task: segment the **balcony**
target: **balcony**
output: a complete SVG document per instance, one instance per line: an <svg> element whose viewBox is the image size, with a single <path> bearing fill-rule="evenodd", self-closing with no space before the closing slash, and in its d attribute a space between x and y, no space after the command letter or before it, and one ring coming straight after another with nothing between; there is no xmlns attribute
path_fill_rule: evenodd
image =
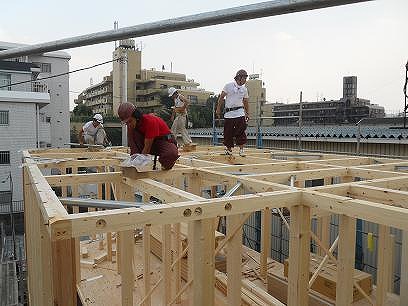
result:
<svg viewBox="0 0 408 306"><path fill-rule="evenodd" d="M39 92L46 93L48 92L48 88L47 84L41 83L43 82L36 81L31 83L31 91L34 92Z"/></svg>

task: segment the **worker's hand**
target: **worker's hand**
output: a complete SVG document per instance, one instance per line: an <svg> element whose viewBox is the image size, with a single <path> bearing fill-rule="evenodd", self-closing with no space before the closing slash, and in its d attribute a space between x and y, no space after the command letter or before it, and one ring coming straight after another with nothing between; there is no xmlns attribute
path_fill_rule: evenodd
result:
<svg viewBox="0 0 408 306"><path fill-rule="evenodd" d="M245 112L245 119L248 124L249 118L250 120L248 112Z"/></svg>
<svg viewBox="0 0 408 306"><path fill-rule="evenodd" d="M174 115L171 115L170 120L170 121L174 121L174 117L175 119Z"/></svg>
<svg viewBox="0 0 408 306"><path fill-rule="evenodd" d="M216 110L216 115L220 120L221 116L221 110L222 109L218 108Z"/></svg>

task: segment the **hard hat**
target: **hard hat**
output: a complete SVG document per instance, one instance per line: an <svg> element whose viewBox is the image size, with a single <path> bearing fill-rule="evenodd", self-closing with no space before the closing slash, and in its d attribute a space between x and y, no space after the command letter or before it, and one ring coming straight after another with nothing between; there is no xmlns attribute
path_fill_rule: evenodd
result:
<svg viewBox="0 0 408 306"><path fill-rule="evenodd" d="M126 102L124 102L120 104L118 110L118 115L120 119L123 123L125 123L129 120L136 108L132 103Z"/></svg>
<svg viewBox="0 0 408 306"><path fill-rule="evenodd" d="M177 89L173 88L175 87L170 87L168 90L168 96L171 97L173 96L176 91L177 93Z"/></svg>
<svg viewBox="0 0 408 306"><path fill-rule="evenodd" d="M101 114L98 113L94 115L93 118L94 119L98 122L102 124L103 122L103 118Z"/></svg>
<svg viewBox="0 0 408 306"><path fill-rule="evenodd" d="M239 70L238 70L235 77L248 77L248 75L246 71L242 69L241 69Z"/></svg>

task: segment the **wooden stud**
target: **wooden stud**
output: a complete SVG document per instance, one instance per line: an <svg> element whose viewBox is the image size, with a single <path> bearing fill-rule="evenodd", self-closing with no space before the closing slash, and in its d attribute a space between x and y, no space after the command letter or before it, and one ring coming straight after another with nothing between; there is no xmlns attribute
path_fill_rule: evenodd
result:
<svg viewBox="0 0 408 306"><path fill-rule="evenodd" d="M126 231L118 232L118 236L120 236L120 250L127 250L120 253L121 268L120 266L121 282L121 306L133 306L133 294L134 280L133 263L132 265L133 257L133 251L134 237L133 230Z"/></svg>
<svg viewBox="0 0 408 306"><path fill-rule="evenodd" d="M389 246L388 247L390 250L389 270L390 271L389 275L389 279L388 292L393 293L394 291L394 268L395 260L394 262L395 256L395 235L391 234L390 234L387 242Z"/></svg>
<svg viewBox="0 0 408 306"><path fill-rule="evenodd" d="M181 227L180 223L175 223L177 224L173 224L174 236L173 242L174 258L178 258L181 254L182 250L181 233ZM175 264L175 270L174 274L175 282L175 291L176 293L180 291L181 289L181 263L182 262L178 261ZM181 303L181 296L176 299L176 303Z"/></svg>
<svg viewBox="0 0 408 306"><path fill-rule="evenodd" d="M262 278L266 279L267 273L267 267L268 261L267 261L270 256L271 246L271 212L269 208L265 208L267 209L262 210L261 237L261 243L260 266L260 274Z"/></svg>
<svg viewBox="0 0 408 306"><path fill-rule="evenodd" d="M390 265L392 252L391 251L389 242L390 228L384 225L379 225L378 229L378 245L377 268L377 280L376 301L376 305L379 306L387 305L387 293L389 286L389 281L391 276Z"/></svg>
<svg viewBox="0 0 408 306"><path fill-rule="evenodd" d="M336 305L341 306L348 306L352 304L353 300L353 279L355 255L356 229L356 221L354 218L343 215L339 215L339 238L338 249L337 272Z"/></svg>
<svg viewBox="0 0 408 306"><path fill-rule="evenodd" d="M167 224L162 226L162 267L164 283L164 293L163 291L164 299L164 304L167 305L172 299L172 289L171 282L172 284L171 262L171 225Z"/></svg>
<svg viewBox="0 0 408 306"><path fill-rule="evenodd" d="M144 288L144 295L146 296L150 290L151 288L150 263L151 241L151 234L150 225L146 225L143 229L143 260ZM144 303L144 306L150 306L151 304L151 300L150 296L148 297L147 297Z"/></svg>
<svg viewBox="0 0 408 306"><path fill-rule="evenodd" d="M400 306L407 305L408 305L408 231L404 231L402 232L401 257L401 269L400 278L401 276L400 283Z"/></svg>
<svg viewBox="0 0 408 306"><path fill-rule="evenodd" d="M302 205L298 205L290 208L290 229L289 252L288 292L288 306L304 306L308 305L308 291L309 271L310 249L310 208Z"/></svg>
<svg viewBox="0 0 408 306"><path fill-rule="evenodd" d="M242 237L242 227L241 227L230 240L226 247L227 257L227 273L228 277L227 282L227 297L228 305L241 305L241 271ZM233 215L227 217L227 234L235 228L235 226L241 222L242 215Z"/></svg>

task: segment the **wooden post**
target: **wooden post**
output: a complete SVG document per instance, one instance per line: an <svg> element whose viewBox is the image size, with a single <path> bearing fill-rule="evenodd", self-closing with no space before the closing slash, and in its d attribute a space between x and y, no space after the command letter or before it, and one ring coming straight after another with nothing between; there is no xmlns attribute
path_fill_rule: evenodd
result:
<svg viewBox="0 0 408 306"><path fill-rule="evenodd" d="M310 251L310 208L302 205L290 207L290 230L289 253L288 291L288 306L307 306L309 301L308 292L309 271Z"/></svg>
<svg viewBox="0 0 408 306"><path fill-rule="evenodd" d="M377 268L377 285L376 298L377 306L381 306L386 305L387 301L387 293L389 285L390 274L390 270L391 252L390 245L388 241L389 239L390 230L388 226L383 225L379 225L378 229L378 245Z"/></svg>
<svg viewBox="0 0 408 306"><path fill-rule="evenodd" d="M81 280L81 276L80 257L81 257L80 250L80 239L78 238L74 238L75 242L75 255L76 277L77 285ZM79 197L79 193L78 186L79 185L75 184L71 186L72 196L73 197ZM79 213L79 206L73 206L73 212L74 214ZM72 167L72 174L77 174L78 172L78 168L76 167Z"/></svg>
<svg viewBox="0 0 408 306"><path fill-rule="evenodd" d="M76 278L75 253L75 239L58 240L51 243L52 247L52 262L54 298L55 298L54 304L72 306L77 305Z"/></svg>
<svg viewBox="0 0 408 306"><path fill-rule="evenodd" d="M189 281L192 280L192 282L189 301L190 305L201 306L214 305L214 287L215 283L214 276L214 270L215 266L214 259L214 255L215 241L213 223L213 219L206 219L202 220L189 222L188 233L189 249L188 253L189 267ZM240 265L238 269L242 269Z"/></svg>
<svg viewBox="0 0 408 306"><path fill-rule="evenodd" d="M53 279L51 272L52 261L51 256L51 243L48 231L44 223L33 193L31 184L30 184L26 168L24 168L24 210L27 217L24 218L25 226L26 259L28 272L28 283L29 303L33 305L54 305Z"/></svg>
<svg viewBox="0 0 408 306"><path fill-rule="evenodd" d="M150 225L145 225L143 231L143 260L144 264L143 268L144 280L144 295L147 295L151 288L150 265L151 240L151 236ZM150 296L145 300L144 305L146 306L150 306L151 304L151 298Z"/></svg>
<svg viewBox="0 0 408 306"><path fill-rule="evenodd" d="M390 251L389 270L390 271L389 278L388 292L393 293L394 291L394 269L395 249L395 235L391 234L389 236L388 242Z"/></svg>
<svg viewBox="0 0 408 306"><path fill-rule="evenodd" d="M260 274L262 278L266 279L267 275L267 260L269 256L270 258L271 244L271 212L269 208L267 208L262 211L261 230L261 243Z"/></svg>
<svg viewBox="0 0 408 306"><path fill-rule="evenodd" d="M175 223L177 224L173 224L174 234L173 244L174 256L176 259L181 255L182 251L181 231L181 227L180 223ZM175 265L175 269L174 267L175 273L174 272L175 279L175 290L176 294L180 291L181 287L181 261L178 261ZM180 298L176 299L176 303L181 303L181 297L178 297Z"/></svg>
<svg viewBox="0 0 408 306"><path fill-rule="evenodd" d="M120 253L121 261L120 273L121 275L121 296L122 306L133 306L133 294L134 282L133 263L132 265L134 247L133 249L134 241L134 237L133 230L129 230L125 231L122 231L117 234L120 236L120 250L127 250Z"/></svg>
<svg viewBox="0 0 408 306"><path fill-rule="evenodd" d="M171 273L171 225L167 224L162 226L162 267L164 283L164 304L166 305L171 302L172 298L172 288L171 284L172 280Z"/></svg>
<svg viewBox="0 0 408 306"><path fill-rule="evenodd" d="M228 305L241 305L241 280L242 274L241 270L242 246L242 226L230 240L226 247L227 257L227 297ZM235 227L239 225L241 221L242 215L232 215L227 217L227 234L232 231Z"/></svg>
<svg viewBox="0 0 408 306"><path fill-rule="evenodd" d="M321 241L324 246L328 249L330 246L329 247L330 241L330 216L324 216L317 219L317 226L318 230L317 231L317 235ZM318 249L318 253L320 256L324 256L325 254L324 250L319 247Z"/></svg>
<svg viewBox="0 0 408 306"><path fill-rule="evenodd" d="M356 219L343 215L339 215L339 235L337 269L337 276L336 299L336 305L341 306L348 306L352 304L353 298L353 278L355 259L356 226Z"/></svg>
<svg viewBox="0 0 408 306"><path fill-rule="evenodd" d="M214 272L215 265L214 254L215 245L214 228L214 223L213 219L206 219L202 220L194 221L188 223L188 242L189 248L188 252L189 274L189 281L192 280L189 299L190 305L201 306L214 305L214 287L215 283ZM198 195L201 195L201 181L196 175L189 177L188 188L188 192ZM193 212L197 214L201 212Z"/></svg>
<svg viewBox="0 0 408 306"><path fill-rule="evenodd" d="M401 249L402 247L401 256L401 271L400 276L401 274L400 285L400 306L407 305L408 305L408 231L403 231L402 234L402 244Z"/></svg>

